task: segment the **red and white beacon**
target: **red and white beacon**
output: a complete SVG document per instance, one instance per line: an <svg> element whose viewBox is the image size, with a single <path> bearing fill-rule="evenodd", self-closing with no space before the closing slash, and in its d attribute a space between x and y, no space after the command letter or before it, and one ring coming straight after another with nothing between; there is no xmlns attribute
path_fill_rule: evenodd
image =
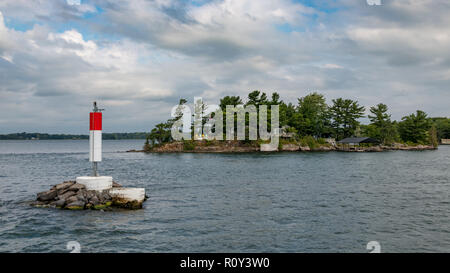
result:
<svg viewBox="0 0 450 273"><path fill-rule="evenodd" d="M102 113L100 112L105 109L98 109L96 101L93 104L93 112L90 112L90 139L89 137L90 145L90 156L89 158L90 162L93 162L93 171L92 176L98 176L98 172L97 163L102 161Z"/></svg>
<svg viewBox="0 0 450 273"><path fill-rule="evenodd" d="M98 172L98 168L97 164L102 161L102 113L100 112L105 109L98 109L96 101L93 104L93 110L90 114L90 131L89 144L90 146L89 161L93 163L93 168L91 176L82 176L76 178L76 182L85 185L87 190L95 190L100 191L112 188L112 176L99 176Z"/></svg>
<svg viewBox="0 0 450 273"><path fill-rule="evenodd" d="M102 161L102 111L105 109L98 109L96 101L93 104L93 111L89 113L90 129L90 136L89 141L90 149L89 160L93 165L92 176L81 176L76 178L77 183L85 185L86 189L100 191L108 190L108 193L112 196L118 197L127 202L136 202L142 206L142 203L145 199L145 188L135 188L121 187L113 188L113 178L110 176L99 176L97 163Z"/></svg>

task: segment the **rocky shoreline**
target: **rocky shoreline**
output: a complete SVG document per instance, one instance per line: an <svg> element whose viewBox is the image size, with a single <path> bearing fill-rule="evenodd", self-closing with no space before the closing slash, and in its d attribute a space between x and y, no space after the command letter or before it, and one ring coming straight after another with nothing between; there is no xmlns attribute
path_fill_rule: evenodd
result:
<svg viewBox="0 0 450 273"><path fill-rule="evenodd" d="M87 190L85 186L74 181L66 181L52 187L50 190L38 193L36 201L32 202L31 205L35 207L58 208L62 209L77 210L91 209L98 210L103 210L114 207L118 208L135 209L141 209L143 205L143 200L142 202L135 200L124 200L120 195L114 194L113 189L122 188L120 184L113 182L113 188L110 190L97 191L93 190ZM144 202L147 198L147 195L144 200Z"/></svg>
<svg viewBox="0 0 450 273"><path fill-rule="evenodd" d="M179 141L169 143L146 150L133 150L125 151L130 153L134 152L157 153L247 153L262 152L259 145L243 144L237 141L231 141L217 142L219 141L209 142L201 141L197 142L195 146L191 146L187 150L184 142ZM435 150L436 148L430 145L418 145L414 146L397 143L390 146L379 145L367 147L336 146L329 144L319 145L315 147L303 146L299 144L287 143L289 144L283 144L276 150L271 152L327 152L331 151L344 152L373 152L396 151L414 151Z"/></svg>

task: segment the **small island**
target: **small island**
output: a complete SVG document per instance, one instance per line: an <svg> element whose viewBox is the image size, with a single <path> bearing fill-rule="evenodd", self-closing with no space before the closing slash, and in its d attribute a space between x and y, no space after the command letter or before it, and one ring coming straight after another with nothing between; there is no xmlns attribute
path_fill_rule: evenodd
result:
<svg viewBox="0 0 450 273"><path fill-rule="evenodd" d="M247 143L240 141L211 141L203 140L201 141L175 141L156 146L147 150L131 150L126 152L166 153L242 153L265 152L327 152L331 151L346 152L377 152L401 150L404 151L413 151L434 150L438 148L431 145L424 145L420 144L414 145L410 145L399 143L395 143L391 145L371 145L364 144L354 145L338 144L334 145L329 143L324 142L324 140L312 141L308 143L294 141L281 143L278 149L271 151L262 151L258 143Z"/></svg>
<svg viewBox="0 0 450 273"><path fill-rule="evenodd" d="M225 118L227 105L242 105L246 107L253 104L257 109L262 105L279 105L279 120L280 130L278 147L269 151L260 149L260 145L268 142L261 139L253 140L248 140L248 127L246 140L218 140L210 139L202 133L194 134L194 124L190 129L190 138L177 141L172 138L171 131L176 121L182 118L182 113L164 123L157 124L148 136L143 149L139 151L133 150L127 152L168 153L184 152L195 153L291 152L337 151L348 152L378 152L396 150L436 150L441 140L450 138L450 119L445 117L429 118L425 112L418 110L414 113L403 117L400 121L391 120L387 105L382 103L369 107L370 114L365 116L366 108L360 105L358 101L343 98L333 99L331 105L327 104L324 95L315 92L297 99L297 104L283 102L278 93L272 93L270 100L265 92L254 91L249 93L245 104L239 96L226 96L221 99L219 106ZM214 114L202 115L202 123L205 124L208 119L213 118ZM362 124L359 119L368 117L370 124ZM187 103L187 99L180 99L179 106ZM203 102L200 107L202 111L208 107ZM245 121L248 126L248 114ZM224 121L223 128L227 127Z"/></svg>

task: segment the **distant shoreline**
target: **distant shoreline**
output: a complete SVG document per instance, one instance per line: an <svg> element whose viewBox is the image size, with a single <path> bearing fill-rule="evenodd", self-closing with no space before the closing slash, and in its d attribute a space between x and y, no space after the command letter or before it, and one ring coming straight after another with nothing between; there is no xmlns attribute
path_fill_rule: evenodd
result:
<svg viewBox="0 0 450 273"><path fill-rule="evenodd" d="M37 133L27 133L25 132L23 133L0 134L0 141L3 140L89 140L89 135L66 134L59 134ZM135 139L140 139L145 140L149 134L145 132L133 132L131 133L102 133L102 140L114 140Z"/></svg>
<svg viewBox="0 0 450 273"><path fill-rule="evenodd" d="M65 139L0 139L0 141L45 141L49 140L54 141L60 141L77 140L84 140L88 141L89 139L90 138L84 139L78 138L74 138L72 139L69 138ZM138 138L123 138L119 139L102 139L105 140L144 140L146 139Z"/></svg>

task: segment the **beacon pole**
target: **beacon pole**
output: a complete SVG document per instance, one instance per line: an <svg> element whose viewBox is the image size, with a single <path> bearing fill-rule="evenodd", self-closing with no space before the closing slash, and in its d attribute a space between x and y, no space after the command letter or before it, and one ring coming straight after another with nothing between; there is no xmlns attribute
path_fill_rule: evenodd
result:
<svg viewBox="0 0 450 273"><path fill-rule="evenodd" d="M100 112L105 109L98 109L96 101L93 104L93 112L90 113L90 139L89 137L90 143L90 160L93 164L92 176L98 177L98 162L102 162L102 113Z"/></svg>

